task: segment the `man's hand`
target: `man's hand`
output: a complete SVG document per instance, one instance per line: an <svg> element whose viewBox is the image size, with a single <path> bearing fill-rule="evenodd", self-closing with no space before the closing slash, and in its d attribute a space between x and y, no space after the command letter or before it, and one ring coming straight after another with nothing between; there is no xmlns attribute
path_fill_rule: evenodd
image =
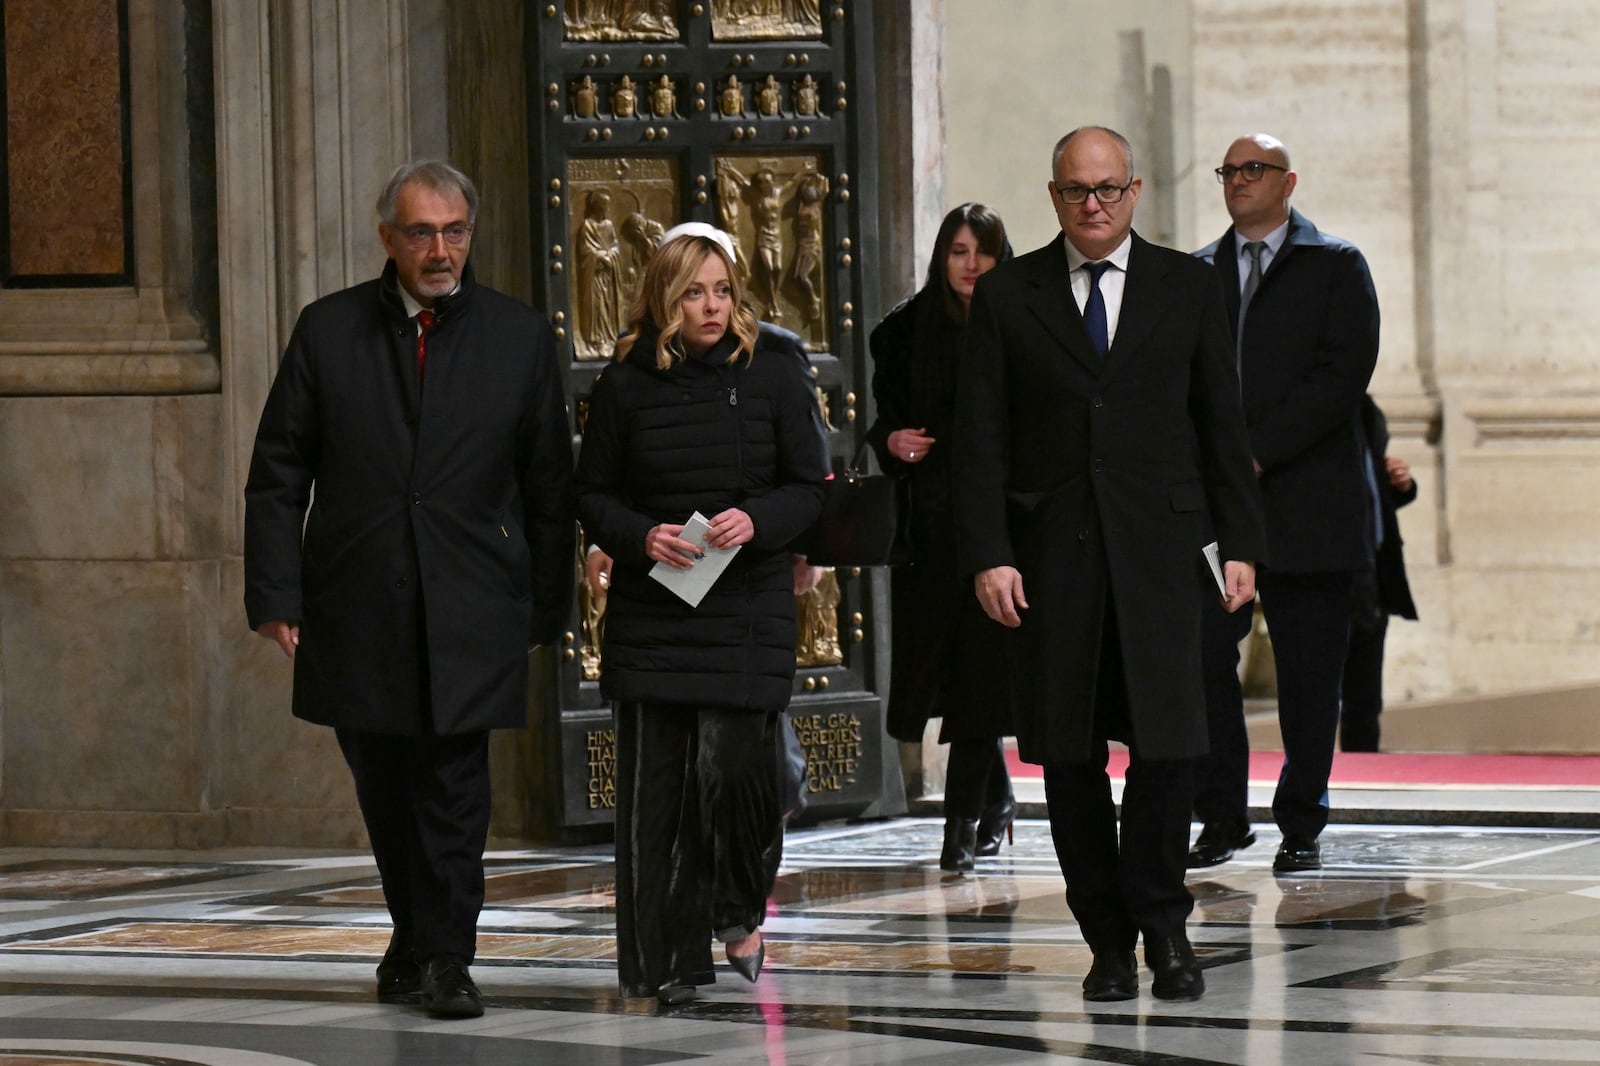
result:
<svg viewBox="0 0 1600 1066"><path fill-rule="evenodd" d="M295 656L296 648L299 642L300 628L298 624L292 624L286 621L272 621L261 624L257 629L258 634L264 638L276 642L286 656L292 660Z"/></svg>
<svg viewBox="0 0 1600 1066"><path fill-rule="evenodd" d="M994 620L1014 629L1022 624L1019 610L1026 610L1028 606L1023 590L1022 579L1019 570L1009 566L1001 566L980 571L975 576L975 592L986 614Z"/></svg>
<svg viewBox="0 0 1600 1066"><path fill-rule="evenodd" d="M1399 457L1384 456L1384 465L1391 486L1402 493L1409 492L1413 484L1413 479L1407 462Z"/></svg>
<svg viewBox="0 0 1600 1066"><path fill-rule="evenodd" d="M1255 582L1255 567L1250 563L1230 560L1224 563L1224 573L1226 593L1223 600L1224 607L1231 614L1246 604L1253 602L1256 593Z"/></svg>
<svg viewBox="0 0 1600 1066"><path fill-rule="evenodd" d="M592 550L585 558L584 571L586 584L592 598L602 598L606 596L609 588L610 575L615 561L602 550Z"/></svg>
<svg viewBox="0 0 1600 1066"><path fill-rule="evenodd" d="M922 461L936 442L934 437L927 435L925 427L896 430L889 435L886 443L891 454L903 461L914 463Z"/></svg>

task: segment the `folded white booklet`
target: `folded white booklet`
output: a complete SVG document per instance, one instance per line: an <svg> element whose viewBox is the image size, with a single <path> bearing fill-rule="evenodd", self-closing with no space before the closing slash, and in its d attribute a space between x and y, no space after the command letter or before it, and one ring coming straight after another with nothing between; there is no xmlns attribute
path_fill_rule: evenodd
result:
<svg viewBox="0 0 1600 1066"><path fill-rule="evenodd" d="M1223 572L1220 563L1218 542L1214 541L1204 546L1202 550L1218 588L1219 592L1223 599L1227 599L1226 585Z"/></svg>
<svg viewBox="0 0 1600 1066"><path fill-rule="evenodd" d="M694 543L704 555L685 570L658 561L648 574L693 607L697 606L742 546L725 549L719 549L708 546L705 541L709 530L709 520L696 510L684 526L679 539Z"/></svg>

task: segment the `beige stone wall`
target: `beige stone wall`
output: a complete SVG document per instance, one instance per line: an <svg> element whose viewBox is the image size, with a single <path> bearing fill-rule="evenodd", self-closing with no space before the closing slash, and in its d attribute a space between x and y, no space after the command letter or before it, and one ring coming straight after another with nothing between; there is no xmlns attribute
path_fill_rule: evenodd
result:
<svg viewBox="0 0 1600 1066"><path fill-rule="evenodd" d="M1371 263L1383 313L1382 350L1372 389L1392 419L1392 451L1410 460L1421 484L1420 499L1400 515L1422 621L1391 626L1387 677L1390 702L1535 689L1600 679L1600 335L1600 260L1587 245L1599 219L1588 176L1600 170L1600 67L1593 60L1600 38L1591 3L1567 0L1521 5L1455 0L1328 0L1312 4L1225 0L1120 5L1109 14L1079 2L1006 4L1004 17L978 0L946 0L947 199L984 198L999 208L1024 249L1053 234L1043 160L1055 135L1082 122L1137 123L1123 50L1128 30L1142 29L1145 66L1167 65L1173 84L1173 244L1192 248L1215 238L1228 223L1212 170L1235 135L1263 129L1287 141L1300 180L1294 203L1323 229L1359 244ZM1153 228L1148 189L1135 224L1148 235Z"/></svg>

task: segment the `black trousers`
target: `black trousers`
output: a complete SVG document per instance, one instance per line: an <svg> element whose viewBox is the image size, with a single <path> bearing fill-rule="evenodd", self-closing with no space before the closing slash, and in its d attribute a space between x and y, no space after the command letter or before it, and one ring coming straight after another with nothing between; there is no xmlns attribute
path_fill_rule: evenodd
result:
<svg viewBox="0 0 1600 1066"><path fill-rule="evenodd" d="M999 738L982 739L959 739L951 741L947 764L944 804L946 818L978 819L985 809L1003 804L1013 791L1004 755L1004 742Z"/></svg>
<svg viewBox="0 0 1600 1066"><path fill-rule="evenodd" d="M773 848L782 833L774 714L666 704L621 703L615 706L617 807L615 821L617 946L620 993L625 997L651 997L666 985L702 985L714 982L711 938L730 941L747 937L763 923L776 869Z"/></svg>
<svg viewBox="0 0 1600 1066"><path fill-rule="evenodd" d="M1044 781L1053 842L1067 887L1065 898L1093 952L1133 950L1142 932L1147 940L1180 934L1194 905L1185 880L1194 776L1194 759L1149 760L1132 745L1122 800L1121 830L1106 768L1110 739L1129 740L1127 690L1113 612L1108 608L1099 664L1093 741L1090 758L1084 762L1044 766Z"/></svg>
<svg viewBox="0 0 1600 1066"><path fill-rule="evenodd" d="M1271 637L1277 676L1280 729L1286 754L1273 801L1274 820L1284 833L1316 838L1328 821L1328 786L1340 713L1340 690L1349 640L1352 572L1301 575L1264 572L1258 582L1264 615ZM1205 609L1202 638L1210 749L1202 771L1194 810L1203 822L1245 817L1248 776L1248 748L1237 674L1237 642L1247 618L1230 629L1214 617L1223 609L1211 601Z"/></svg>
<svg viewBox="0 0 1600 1066"><path fill-rule="evenodd" d="M1380 718L1383 706L1383 675L1385 646L1389 617L1380 600L1375 574L1358 575L1354 585L1351 618L1350 640L1342 680L1339 742L1341 750L1347 752L1378 752L1381 738Z"/></svg>
<svg viewBox="0 0 1600 1066"><path fill-rule="evenodd" d="M483 858L491 813L487 732L406 737L339 729L335 732L354 778L358 799L380 874L385 898L397 935L409 940L419 961L438 955L454 955L470 963L474 959L477 921L485 898Z"/></svg>

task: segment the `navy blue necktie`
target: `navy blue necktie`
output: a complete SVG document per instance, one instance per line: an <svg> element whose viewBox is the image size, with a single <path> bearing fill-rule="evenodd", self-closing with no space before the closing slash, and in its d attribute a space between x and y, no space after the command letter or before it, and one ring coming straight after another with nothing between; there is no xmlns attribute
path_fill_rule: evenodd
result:
<svg viewBox="0 0 1600 1066"><path fill-rule="evenodd" d="M1098 354L1103 358L1109 348L1108 322L1105 302L1099 286L1101 277L1113 265L1107 261L1085 262L1084 267L1091 279L1091 288L1084 307L1083 319L1090 338Z"/></svg>

